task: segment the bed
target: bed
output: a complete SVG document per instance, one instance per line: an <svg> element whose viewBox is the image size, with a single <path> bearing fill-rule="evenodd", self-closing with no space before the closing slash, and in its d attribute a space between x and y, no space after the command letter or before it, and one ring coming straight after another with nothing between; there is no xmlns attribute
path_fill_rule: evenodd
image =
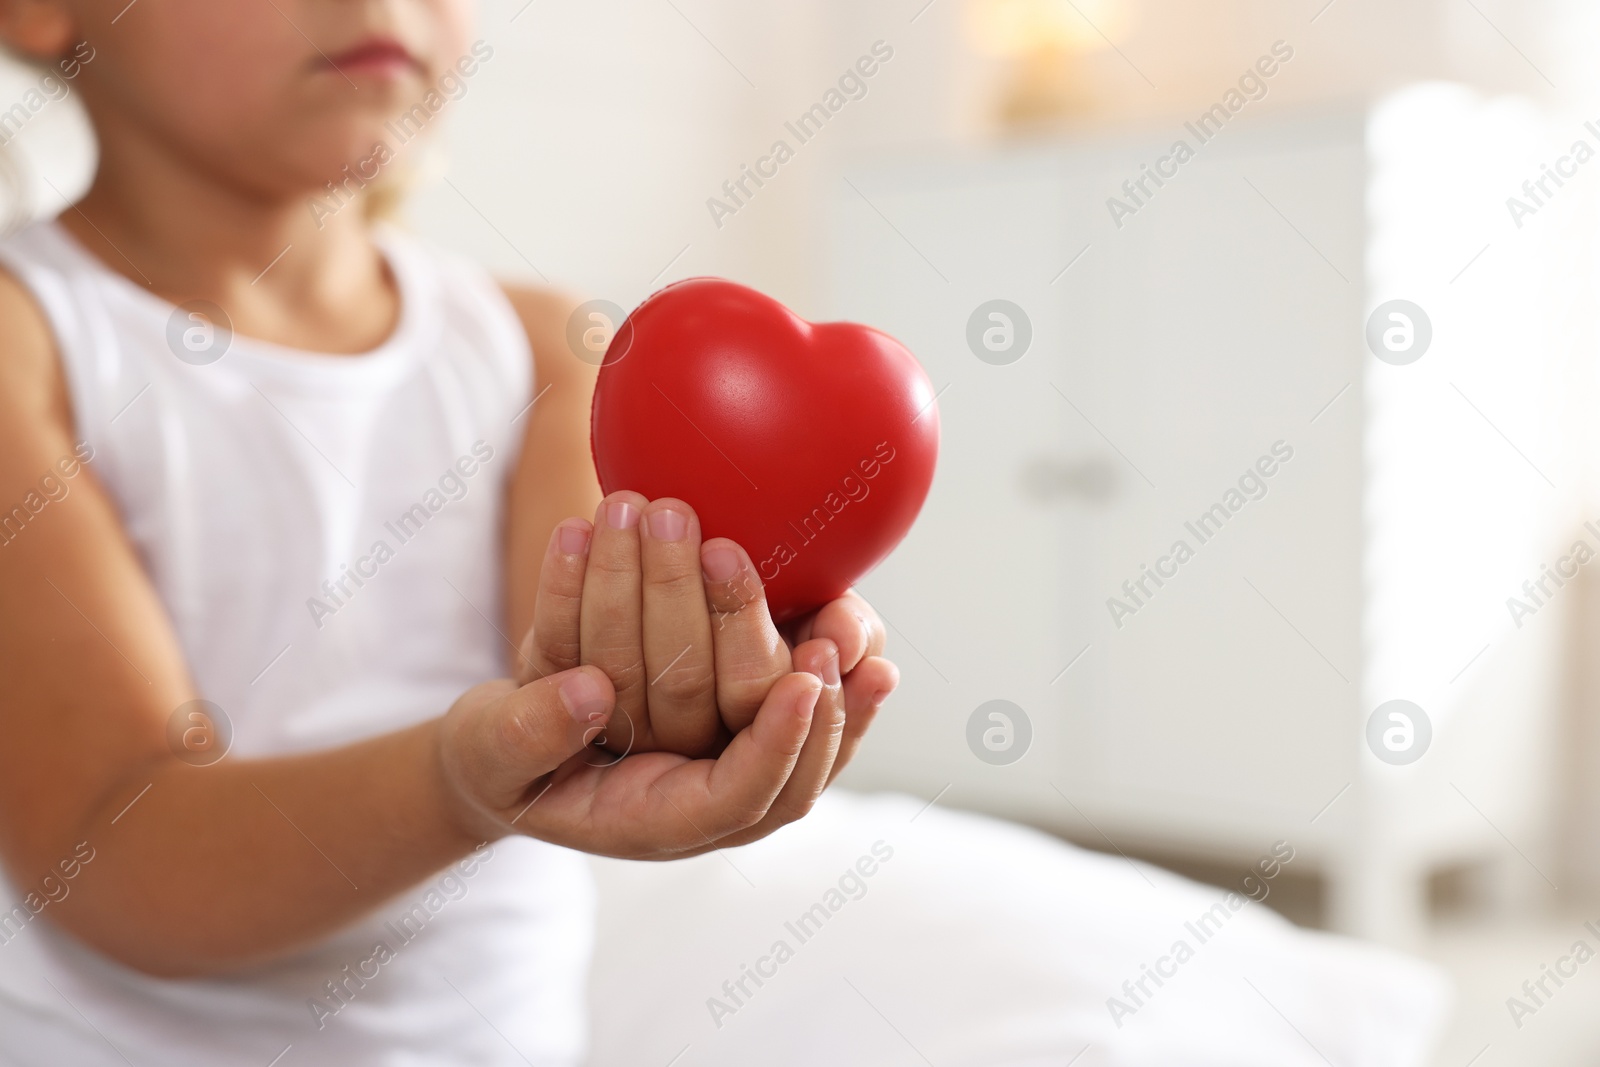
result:
<svg viewBox="0 0 1600 1067"><path fill-rule="evenodd" d="M1243 893L1196 884L1155 867L1077 848L1030 829L901 797L832 791L808 818L759 843L665 865L595 860L600 920L592 975L593 1067L752 1065L1090 1067L1419 1067L1427 1062L1449 1005L1449 988L1437 969L1389 950L1297 928Z"/></svg>

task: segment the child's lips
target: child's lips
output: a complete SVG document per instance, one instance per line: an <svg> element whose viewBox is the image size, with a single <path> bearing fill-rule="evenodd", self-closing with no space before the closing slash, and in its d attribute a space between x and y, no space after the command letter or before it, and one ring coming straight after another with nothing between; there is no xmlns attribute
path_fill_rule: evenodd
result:
<svg viewBox="0 0 1600 1067"><path fill-rule="evenodd" d="M378 36L367 39L339 53L327 57L327 65L347 75L364 74L386 77L397 77L419 73L422 65L400 42L391 37Z"/></svg>

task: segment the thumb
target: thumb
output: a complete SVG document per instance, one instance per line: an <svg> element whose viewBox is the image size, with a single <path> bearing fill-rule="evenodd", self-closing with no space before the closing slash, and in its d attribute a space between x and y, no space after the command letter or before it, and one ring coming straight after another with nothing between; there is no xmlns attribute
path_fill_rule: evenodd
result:
<svg viewBox="0 0 1600 1067"><path fill-rule="evenodd" d="M569 758L585 749L605 727L615 706L614 687L603 671L591 665L549 676L505 692L473 710L455 733L460 780L479 803L497 812L525 802L530 783L560 767Z"/></svg>

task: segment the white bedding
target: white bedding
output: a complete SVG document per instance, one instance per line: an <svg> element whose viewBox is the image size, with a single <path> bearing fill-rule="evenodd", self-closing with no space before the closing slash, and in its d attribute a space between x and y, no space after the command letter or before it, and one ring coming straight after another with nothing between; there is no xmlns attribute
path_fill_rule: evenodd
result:
<svg viewBox="0 0 1600 1067"><path fill-rule="evenodd" d="M902 796L862 796L833 790L808 818L757 844L666 865L596 860L600 930L592 981L593 1067L813 1067L894 1067L900 1065L1043 1067L1420 1067L1427 1061L1449 1000L1444 978L1431 966L1356 942L1300 930L1256 902L1193 926L1228 894L1151 867L1085 851L1006 822L942 810ZM1158 987L1142 968L1158 963L1169 975ZM1180 940L1193 952L1180 962L1172 951Z"/></svg>

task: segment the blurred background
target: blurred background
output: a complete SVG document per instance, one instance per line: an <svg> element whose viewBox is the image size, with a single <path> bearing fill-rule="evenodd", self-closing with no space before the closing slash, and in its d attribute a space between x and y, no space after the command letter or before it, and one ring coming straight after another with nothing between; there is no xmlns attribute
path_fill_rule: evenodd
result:
<svg viewBox="0 0 1600 1067"><path fill-rule="evenodd" d="M1410 949L1449 968L1461 995L1439 1064L1592 1064L1600 1054L1600 966L1519 1024L1506 1004L1600 920L1600 580L1596 434L1596 194L1600 187L1600 7L1577 0L593 0L488 0L479 32L493 54L450 102L405 209L407 225L496 269L630 308L668 280L717 273L766 290L810 319L855 318L894 333L918 353L940 394L943 459L926 511L904 546L860 587L886 620L905 680L845 783L1005 816L1096 849L1151 859L1201 880L1228 885L1280 840L1297 850L1270 902L1296 921ZM86 185L93 151L71 98L0 114L0 201L7 225L57 209ZM0 99L27 101L38 72L4 69Z"/></svg>

